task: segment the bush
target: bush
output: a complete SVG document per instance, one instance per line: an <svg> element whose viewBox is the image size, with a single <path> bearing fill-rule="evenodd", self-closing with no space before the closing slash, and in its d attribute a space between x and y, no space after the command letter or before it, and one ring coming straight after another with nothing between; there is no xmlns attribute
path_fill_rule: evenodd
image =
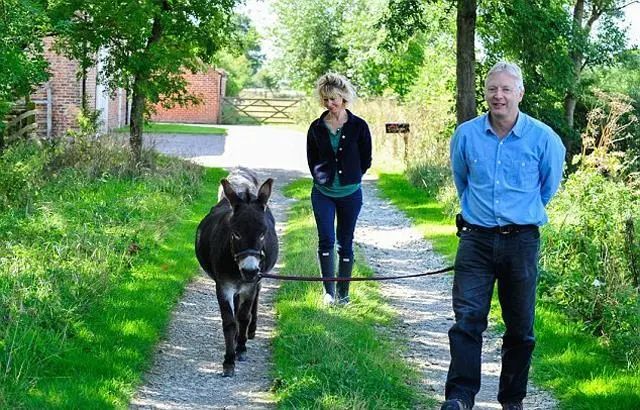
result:
<svg viewBox="0 0 640 410"><path fill-rule="evenodd" d="M613 98L607 106L594 108L589 115L587 128L582 140L582 153L576 156L573 163L579 167L566 181L563 189L549 207L550 224L545 228L543 238L541 289L542 298L562 308L566 313L581 320L586 328L610 345L616 357L625 358L630 366L638 366L640 362L640 195L637 178L623 172L627 168L621 161L622 153L608 151L614 146L618 132L625 128L617 123L628 107L617 103Z"/></svg>
<svg viewBox="0 0 640 410"><path fill-rule="evenodd" d="M17 141L0 154L0 370L0 408L8 408L38 376L37 369L46 368L47 361L64 351L68 338L87 336L79 334L84 313L100 302L102 296L114 283L127 278L139 252L154 248L178 216L181 210L200 190L202 170L192 164L146 152L145 168L133 166L130 161L129 148L115 138L97 137L88 123L86 127L54 143L41 145L32 141Z"/></svg>
<svg viewBox="0 0 640 410"><path fill-rule="evenodd" d="M640 231L640 199L637 193L623 183L609 180L594 169L577 171L567 179L564 190L557 196L549 210L551 224L545 228L541 264L543 271L541 282L541 294L544 299L559 306L567 313L582 320L586 328L612 346L620 357L625 357L632 364L637 365L640 358L640 296L638 292L639 253L637 243Z"/></svg>
<svg viewBox="0 0 640 410"><path fill-rule="evenodd" d="M46 179L43 171L50 160L51 156L50 152L41 148L36 142L30 141L26 141L10 145L0 153L0 207L5 208L10 205L17 206L23 206L29 197L34 197L38 195L40 188Z"/></svg>

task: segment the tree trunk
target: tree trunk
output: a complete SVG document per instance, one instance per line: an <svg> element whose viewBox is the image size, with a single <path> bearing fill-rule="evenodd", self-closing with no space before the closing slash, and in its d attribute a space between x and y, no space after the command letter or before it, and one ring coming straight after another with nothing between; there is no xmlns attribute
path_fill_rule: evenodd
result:
<svg viewBox="0 0 640 410"><path fill-rule="evenodd" d="M130 143L132 158L135 166L139 166L141 164L142 156L142 135L144 123L144 116L143 118L145 103L145 95L139 91L139 80L135 79L133 86L133 91L131 107L130 128Z"/></svg>
<svg viewBox="0 0 640 410"><path fill-rule="evenodd" d="M133 93L131 106L130 129L130 144L132 156L135 166L140 166L142 161L142 149L143 137L142 137L144 122L144 115L146 100L146 95L144 94L142 84L149 79L151 74L147 68L138 73L135 77L132 87ZM147 51L157 43L159 42L163 34L163 28L160 15L155 15L153 23L151 33L146 46ZM168 1L163 0L161 8L165 11L169 9Z"/></svg>
<svg viewBox="0 0 640 410"><path fill-rule="evenodd" d="M477 4L476 0L458 0L457 5L457 25L456 64L456 84L457 88L456 99L456 117L458 125L476 116L475 81L475 38L476 12Z"/></svg>
<svg viewBox="0 0 640 410"><path fill-rule="evenodd" d="M568 90L565 96L564 106L565 112L565 117L567 124L570 129L574 129L574 117L577 100L577 87L581 73L584 54L580 44L583 42L574 40L574 48L570 51L570 55L573 65L573 76ZM584 10L585 4L584 0L577 0L573 12L573 19L572 34L574 39L579 39L583 37L583 30Z"/></svg>

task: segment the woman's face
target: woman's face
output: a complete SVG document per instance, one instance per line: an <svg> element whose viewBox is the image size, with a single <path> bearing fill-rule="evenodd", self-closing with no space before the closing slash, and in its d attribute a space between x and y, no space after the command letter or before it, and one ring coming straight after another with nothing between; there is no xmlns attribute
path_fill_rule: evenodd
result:
<svg viewBox="0 0 640 410"><path fill-rule="evenodd" d="M345 103L344 99L340 96L336 94L336 95L330 97L328 96L323 96L323 104L326 109L333 113L339 112L345 108Z"/></svg>

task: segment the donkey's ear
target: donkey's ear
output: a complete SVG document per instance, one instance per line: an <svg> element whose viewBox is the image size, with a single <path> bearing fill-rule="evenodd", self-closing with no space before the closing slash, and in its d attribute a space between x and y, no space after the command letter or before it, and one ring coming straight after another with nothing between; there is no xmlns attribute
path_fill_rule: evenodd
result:
<svg viewBox="0 0 640 410"><path fill-rule="evenodd" d="M238 196L232 186L228 181L227 179L222 179L220 182L222 186L224 194L227 199L233 208L240 200Z"/></svg>
<svg viewBox="0 0 640 410"><path fill-rule="evenodd" d="M272 191L273 182L273 178L268 178L261 186L259 189L258 194L258 202L262 204L265 208Z"/></svg>

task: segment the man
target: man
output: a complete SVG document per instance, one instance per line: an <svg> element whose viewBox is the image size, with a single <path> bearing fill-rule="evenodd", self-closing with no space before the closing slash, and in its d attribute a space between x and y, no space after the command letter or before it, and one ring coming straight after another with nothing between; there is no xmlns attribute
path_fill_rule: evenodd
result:
<svg viewBox="0 0 640 410"><path fill-rule="evenodd" d="M454 181L462 209L459 227L460 242L456 258L453 291L453 307L456 321L449 332L451 360L445 390L446 399L440 410L464 410L473 408L475 396L480 389L482 335L486 327L494 283L498 282L498 295L506 328L502 346L502 367L497 398L505 410L520 410L526 393L531 357L535 342L533 331L539 245L539 227L548 221L544 208L558 189L562 174L565 150L559 137L549 126L519 111L519 104L525 92L520 68L513 63L499 62L489 71L485 83L485 96L490 112L459 125L451 141L450 154Z"/></svg>

